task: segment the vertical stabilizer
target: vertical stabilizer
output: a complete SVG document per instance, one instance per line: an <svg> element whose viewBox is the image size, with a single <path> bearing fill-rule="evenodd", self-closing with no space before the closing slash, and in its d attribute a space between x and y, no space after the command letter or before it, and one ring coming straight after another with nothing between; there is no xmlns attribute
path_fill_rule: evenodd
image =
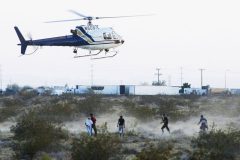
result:
<svg viewBox="0 0 240 160"><path fill-rule="evenodd" d="M21 43L20 46L21 44L21 54L23 54L24 56L28 43L28 41L26 41L18 28L18 27L15 26L14 28L16 32Z"/></svg>

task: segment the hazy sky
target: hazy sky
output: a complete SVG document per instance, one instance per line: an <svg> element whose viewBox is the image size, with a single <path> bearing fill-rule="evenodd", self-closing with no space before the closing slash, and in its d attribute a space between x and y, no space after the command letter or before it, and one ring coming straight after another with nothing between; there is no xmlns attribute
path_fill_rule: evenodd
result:
<svg viewBox="0 0 240 160"><path fill-rule="evenodd" d="M240 88L240 23L239 19L240 13L240 1L228 0L203 0L199 1L193 0L122 0L118 1L112 0L40 0L23 0L19 1L15 0L2 0L0 7L0 16L1 20L0 25L0 63L2 66L3 84L4 86L10 83L16 83L20 85L30 85L34 86L45 85L63 85L67 83L71 86L78 84L91 84L91 66L93 66L93 84L139 84L145 82L150 83L158 78L154 75L157 67L161 68L162 78L173 85L180 85L180 67L183 66L183 81L191 83L195 87L200 86L200 73L199 68L207 69L203 72L204 85L208 84L213 87L224 87L224 76L227 69L227 87ZM70 30L81 24L87 24L84 21L48 24L42 22L63 19L79 18L75 15L67 11L70 9L75 10L81 13L96 16L114 16L123 15L146 14L152 13L157 14L154 16L123 19L117 19L97 20L92 22L103 27L113 27L117 33L124 37L125 43L118 48L119 54L113 58L92 61L88 58L74 59L73 48L67 47L44 47L38 50L35 55L20 57L20 47L15 44L20 42L13 28L16 24L27 40L30 32L34 40L35 39L66 35L70 34ZM30 46L26 52L30 52L34 49ZM86 53L86 50L78 50L79 53Z"/></svg>

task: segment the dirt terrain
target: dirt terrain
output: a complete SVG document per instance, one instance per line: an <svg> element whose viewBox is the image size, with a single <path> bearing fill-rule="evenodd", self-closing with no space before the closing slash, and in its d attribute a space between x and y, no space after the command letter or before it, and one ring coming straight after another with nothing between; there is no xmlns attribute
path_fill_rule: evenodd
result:
<svg viewBox="0 0 240 160"><path fill-rule="evenodd" d="M223 130L227 131L231 129L238 131L240 130L240 98L227 96L196 97L156 96L146 96L126 97L108 96L106 97L97 95L83 96L66 95L58 97L54 96L28 96L16 95L14 96L4 96L0 97L0 111L1 115L0 130L0 159L6 160L11 159L19 159L16 153L16 144L18 144L14 138L14 133L11 129L12 126L16 126L23 115L33 110L37 112L37 115L45 118L63 129L70 137L63 142L67 147L60 147L59 151L55 150L42 149L38 151L33 155L32 159L40 159L45 156L50 159L74 159L72 156L71 146L72 138L81 137L86 131L84 123L90 112L97 117L97 127L107 126L105 129L109 134L117 137L121 146L116 157L111 154L110 159L120 159L133 160L144 159L144 154L148 154L148 150L150 147L149 153L153 152L154 147L161 151L159 148L167 146L169 149L156 154L158 156L163 155L168 159L176 159L189 160L195 154L192 140L199 137L199 126L198 124L201 113L207 118L209 127L209 134L213 130ZM117 122L120 115L123 115L126 125L124 137L119 139L117 134ZM170 135L166 130L163 135L161 129L161 117L162 113L167 113L169 120ZM234 159L238 158L240 153L234 154ZM23 159L30 159L26 156L19 156ZM240 147L238 141L236 147Z"/></svg>

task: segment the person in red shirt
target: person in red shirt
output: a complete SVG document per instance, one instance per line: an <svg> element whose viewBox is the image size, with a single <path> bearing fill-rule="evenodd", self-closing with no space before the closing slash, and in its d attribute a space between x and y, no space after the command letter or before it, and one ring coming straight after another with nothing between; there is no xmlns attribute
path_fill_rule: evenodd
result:
<svg viewBox="0 0 240 160"><path fill-rule="evenodd" d="M92 129L94 130L95 137L97 134L96 121L96 119L92 113L91 112L90 116L93 123L92 125Z"/></svg>

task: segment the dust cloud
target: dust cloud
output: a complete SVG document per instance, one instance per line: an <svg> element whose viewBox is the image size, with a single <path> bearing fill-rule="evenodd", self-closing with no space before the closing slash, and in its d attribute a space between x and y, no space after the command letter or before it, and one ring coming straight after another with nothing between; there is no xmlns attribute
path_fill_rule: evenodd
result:
<svg viewBox="0 0 240 160"><path fill-rule="evenodd" d="M171 122L171 117L169 117L169 127L171 131L171 135L165 130L164 134L162 134L161 128L162 126L161 121L162 120L158 119L148 122L141 121L131 116L124 116L123 114L125 121L126 127L125 132L129 132L129 131L137 133L145 137L152 138L158 138L172 136L177 136L181 135L186 136L193 136L198 134L199 132L199 127L198 123L200 119L200 114L199 117L194 117L187 119L189 120L183 121ZM240 129L240 116L236 117L228 117L220 115L218 116L213 116L207 113L203 115L208 119L208 123L210 129L213 124L215 128L220 129L226 129L230 127L232 127ZM107 122L108 131L113 133L117 133L118 132L117 123L119 116L119 112L114 112L116 113L107 114L99 115L101 116L96 115L97 121L97 126L99 126L103 125ZM86 132L86 129L84 124L85 120L88 117L81 117L80 119L76 121L68 122L64 123L64 128L68 130L72 133L77 134L82 132Z"/></svg>

